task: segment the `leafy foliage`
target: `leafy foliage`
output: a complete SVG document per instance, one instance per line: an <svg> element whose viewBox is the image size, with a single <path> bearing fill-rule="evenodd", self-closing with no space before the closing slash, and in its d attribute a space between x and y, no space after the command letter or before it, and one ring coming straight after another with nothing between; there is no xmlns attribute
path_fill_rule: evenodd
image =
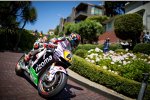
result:
<svg viewBox="0 0 150 100"><path fill-rule="evenodd" d="M131 39L134 46L139 40L140 36L143 29L143 23L142 18L139 14L133 13L134 14L129 14L117 16L115 19L114 25L115 29L116 36L119 38L124 40Z"/></svg>
<svg viewBox="0 0 150 100"><path fill-rule="evenodd" d="M0 16L1 14L0 19L1 27L8 28L15 28L19 26L19 23L20 25L23 21L24 24L23 26L27 23L25 22L29 22L33 23L36 19L36 11L34 7L33 8L30 1L17 1L13 2L11 1L4 2L6 1L4 1L0 3Z"/></svg>
<svg viewBox="0 0 150 100"><path fill-rule="evenodd" d="M82 21L77 24L78 25L77 28L77 32L81 35L82 39L82 43L86 41L89 43L96 42L98 38L99 34L101 34L103 32L103 28L101 24L94 21L86 20L84 21Z"/></svg>
<svg viewBox="0 0 150 100"><path fill-rule="evenodd" d="M104 4L106 11L106 15L109 16L113 16L121 14L125 12L125 3L127 3L127 1L105 1L105 6Z"/></svg>
<svg viewBox="0 0 150 100"><path fill-rule="evenodd" d="M97 48L96 47L100 49L103 49L103 45L98 44L100 45L88 44L81 44L74 50L82 49L83 51L83 49L88 51L88 50L93 49ZM111 44L110 46L110 50L114 50L121 49L122 48L120 44Z"/></svg>
<svg viewBox="0 0 150 100"><path fill-rule="evenodd" d="M133 48L133 52L138 53L138 52L146 54L150 54L150 44L148 43L140 43L134 46L136 47Z"/></svg>
<svg viewBox="0 0 150 100"><path fill-rule="evenodd" d="M87 55L87 50L83 49L79 49L77 50L76 50L74 54L79 56L83 58L85 58Z"/></svg>
<svg viewBox="0 0 150 100"><path fill-rule="evenodd" d="M33 45L37 38L30 33L29 31L25 30L21 31L23 30L19 31L18 35L19 34L23 34L21 35L21 39L18 46L19 46L19 48L23 51L27 51L32 49L33 47ZM21 32L23 33L20 33Z"/></svg>
<svg viewBox="0 0 150 100"><path fill-rule="evenodd" d="M116 75L105 70L95 65L84 60L84 59L74 55L72 64L71 69L72 70L85 77L97 83L101 84L114 90L125 95L133 98L137 98L141 85L140 83L135 81L124 78L118 75ZM148 92L149 93L150 91L150 86L148 86L147 89L147 93L145 94L145 98L143 99L148 100L150 99Z"/></svg>
<svg viewBox="0 0 150 100"><path fill-rule="evenodd" d="M54 34L57 35L59 34L59 27L61 26L57 25L54 31Z"/></svg>
<svg viewBox="0 0 150 100"><path fill-rule="evenodd" d="M105 22L103 21L110 19L106 16L91 16L85 19L88 20L95 21L101 24L103 23L101 22Z"/></svg>
<svg viewBox="0 0 150 100"><path fill-rule="evenodd" d="M91 43L95 41L97 41L97 39L100 33L101 34L103 32L103 28L101 24L95 21L87 20L83 21L82 21L78 23L66 23L64 27L64 32L67 36L68 35L73 32L75 32L81 35L81 40L82 38L81 42L84 43L86 42Z"/></svg>
<svg viewBox="0 0 150 100"><path fill-rule="evenodd" d="M78 26L74 23L66 23L64 27L64 32L67 36L68 35L73 32L76 32L76 27Z"/></svg>
<svg viewBox="0 0 150 100"><path fill-rule="evenodd" d="M22 34L20 33L24 33L24 30L20 30L21 24L23 24L22 29L23 29L26 24L26 23L31 22L29 23L33 23L35 22L37 17L36 10L32 5L31 1L19 1L11 2L13 1L8 1L6 2L4 1L0 3L0 27L4 29L2 29L0 30L4 32L0 33L4 35L4 37L7 36L6 39L7 40L2 40L6 42L4 46L4 44L1 44L5 47L9 47L8 44L11 44L10 48L13 48L14 47L14 43L13 45L9 40L11 40L11 37L15 37L15 43L16 43L15 47L17 50L21 37Z"/></svg>
<svg viewBox="0 0 150 100"><path fill-rule="evenodd" d="M20 38L20 41L18 45L21 50L28 50L32 48L34 41L35 43L36 37L32 35L29 31L25 30L17 29L17 30L15 29L11 30L13 29L0 28L0 50L14 50L15 46L16 46L16 42L17 42L19 38L19 34L22 34Z"/></svg>

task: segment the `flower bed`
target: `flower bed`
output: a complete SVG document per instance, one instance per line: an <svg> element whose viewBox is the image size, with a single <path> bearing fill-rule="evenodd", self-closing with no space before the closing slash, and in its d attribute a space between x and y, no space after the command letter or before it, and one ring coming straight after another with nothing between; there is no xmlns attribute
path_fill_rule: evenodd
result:
<svg viewBox="0 0 150 100"><path fill-rule="evenodd" d="M139 82L125 78L115 74L112 72L108 71L102 67L99 66L86 61L86 60L82 58L75 55L74 55L72 63L72 67L71 65L70 69L87 78L94 82L98 83L112 89L129 97L134 98L136 99L138 95L141 85L140 82ZM150 100L150 95L149 97L150 90L150 86L148 86L146 94L144 99L146 100Z"/></svg>
<svg viewBox="0 0 150 100"><path fill-rule="evenodd" d="M145 54L139 54L141 53L135 54L131 52L128 52L128 50L121 51L115 52L111 50L107 53L105 55L101 49L97 48L96 48L94 49L89 50L87 56L85 57L86 61L90 62L97 65L105 70L106 70L112 73L117 74L123 77L134 80L140 82L141 82L142 78L142 73L150 72L150 56Z"/></svg>

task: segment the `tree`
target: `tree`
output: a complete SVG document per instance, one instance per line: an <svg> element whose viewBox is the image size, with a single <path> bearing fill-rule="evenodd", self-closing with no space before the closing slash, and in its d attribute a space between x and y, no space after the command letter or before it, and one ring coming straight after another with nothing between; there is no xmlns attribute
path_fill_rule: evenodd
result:
<svg viewBox="0 0 150 100"><path fill-rule="evenodd" d="M23 9L23 13L22 22L24 22L23 27L22 25L22 29L25 27L26 23L31 23L31 24L35 22L37 18L37 13L35 8L30 6L28 6Z"/></svg>
<svg viewBox="0 0 150 100"><path fill-rule="evenodd" d="M59 35L59 27L61 26L57 25L54 31L55 36L56 35Z"/></svg>
<svg viewBox="0 0 150 100"><path fill-rule="evenodd" d="M103 28L101 24L94 21L86 20L84 21L82 21L78 23L76 27L77 27L77 34L78 32L81 36L82 41L80 42L84 43L86 41L89 43L96 42L98 38L99 34L101 34L103 32Z"/></svg>
<svg viewBox="0 0 150 100"><path fill-rule="evenodd" d="M109 19L109 17L105 16L89 16L89 17L85 19L87 20L95 21L101 24L105 21Z"/></svg>
<svg viewBox="0 0 150 100"><path fill-rule="evenodd" d="M74 23L65 23L64 27L64 31L65 35L68 35L73 32L76 32L77 28L76 24Z"/></svg>
<svg viewBox="0 0 150 100"><path fill-rule="evenodd" d="M105 5L104 6L106 10L106 15L110 17L124 13L125 13L125 3L127 3L127 1L105 1Z"/></svg>
<svg viewBox="0 0 150 100"><path fill-rule="evenodd" d="M36 11L34 7L32 7L32 5L30 1L17 1L13 2L11 1L7 2L9 1L6 2L4 1L0 3L0 16L1 14L0 19L1 27L8 28L15 28L17 27L18 29L20 23L21 25L22 21L24 23L22 27L23 29L25 25L28 22L32 23L36 21L36 17L37 17Z"/></svg>
<svg viewBox="0 0 150 100"><path fill-rule="evenodd" d="M11 2L13 1L8 1L6 2L4 1L0 3L0 24L1 28L5 30L4 34L12 34L16 33L16 35L18 31L16 30L19 30L19 24L20 26L22 22L23 24L22 29L23 29L27 22L34 23L36 20L37 14L36 16L36 11L34 7L32 7L32 3L29 1L19 1ZM21 33L23 32L20 32L18 39L18 40L15 47L17 48L20 41Z"/></svg>
<svg viewBox="0 0 150 100"><path fill-rule="evenodd" d="M115 18L114 26L116 35L117 37L123 40L131 39L133 44L133 46L140 41L140 37L141 33L143 30L143 24L142 17L138 14L134 13L132 14L120 15Z"/></svg>

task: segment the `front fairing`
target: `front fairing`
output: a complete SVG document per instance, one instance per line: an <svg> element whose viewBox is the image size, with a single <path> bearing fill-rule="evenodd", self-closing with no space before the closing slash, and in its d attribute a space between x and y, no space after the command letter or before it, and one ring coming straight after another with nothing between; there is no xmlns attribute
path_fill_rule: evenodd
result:
<svg viewBox="0 0 150 100"><path fill-rule="evenodd" d="M71 46L69 41L68 40L64 40L66 41L59 42L57 47L55 51L57 52L55 52L56 58L61 59L62 62L62 60L65 61L67 63L68 62L69 64L72 60Z"/></svg>

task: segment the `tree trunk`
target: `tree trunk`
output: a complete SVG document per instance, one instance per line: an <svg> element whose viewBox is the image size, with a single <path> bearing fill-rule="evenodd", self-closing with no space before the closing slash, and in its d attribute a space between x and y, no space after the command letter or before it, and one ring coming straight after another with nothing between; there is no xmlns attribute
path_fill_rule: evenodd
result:
<svg viewBox="0 0 150 100"><path fill-rule="evenodd" d="M18 50L18 46L21 38L21 33L17 33L19 34L19 37L15 47L15 50ZM27 21L25 21L21 29L22 30L23 30L25 26Z"/></svg>

